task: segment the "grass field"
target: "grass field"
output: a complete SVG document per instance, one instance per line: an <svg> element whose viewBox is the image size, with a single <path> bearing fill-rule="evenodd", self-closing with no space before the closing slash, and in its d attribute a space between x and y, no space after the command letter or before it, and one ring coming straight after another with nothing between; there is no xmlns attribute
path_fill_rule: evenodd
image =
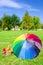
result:
<svg viewBox="0 0 43 65"><path fill-rule="evenodd" d="M0 34L0 65L43 65L43 30L36 31L32 31L23 30L19 31L1 31ZM24 33L33 33L37 35L38 37L39 35L39 37L42 41L42 48L40 53L39 56L34 59L30 60L23 60L18 58L14 55L13 54L9 56L4 56L2 53L2 48L9 46L8 45L12 46L13 41L19 36Z"/></svg>

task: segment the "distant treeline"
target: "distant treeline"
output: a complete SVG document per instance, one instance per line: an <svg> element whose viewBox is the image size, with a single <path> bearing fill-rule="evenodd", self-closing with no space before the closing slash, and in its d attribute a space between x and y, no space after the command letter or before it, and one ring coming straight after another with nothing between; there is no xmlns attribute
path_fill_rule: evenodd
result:
<svg viewBox="0 0 43 65"><path fill-rule="evenodd" d="M0 29L5 30L5 28L9 28L7 29L10 30L13 28L15 28L15 26L19 26L20 29L26 29L30 30L34 29L38 30L36 29L43 29L43 24L41 24L40 19L38 16L35 16L33 17L29 15L28 11L27 10L22 18L22 20L20 20L20 18L14 14L15 15L10 16L5 14L3 16L0 20Z"/></svg>

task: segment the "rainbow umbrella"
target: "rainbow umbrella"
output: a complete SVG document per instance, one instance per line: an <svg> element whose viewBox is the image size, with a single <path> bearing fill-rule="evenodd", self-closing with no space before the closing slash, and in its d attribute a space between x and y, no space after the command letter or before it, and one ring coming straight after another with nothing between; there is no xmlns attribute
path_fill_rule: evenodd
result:
<svg viewBox="0 0 43 65"><path fill-rule="evenodd" d="M17 38L16 39L14 42L13 49L13 53L18 57L24 59L32 59L36 57L36 55L37 57L39 53L42 46L41 40L35 35L33 34L24 34L22 35Z"/></svg>

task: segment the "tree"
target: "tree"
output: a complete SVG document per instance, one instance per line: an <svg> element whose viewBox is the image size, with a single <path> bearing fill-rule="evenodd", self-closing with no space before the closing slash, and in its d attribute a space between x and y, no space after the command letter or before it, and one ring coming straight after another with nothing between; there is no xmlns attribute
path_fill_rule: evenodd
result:
<svg viewBox="0 0 43 65"><path fill-rule="evenodd" d="M5 26L6 28L7 26L9 31L11 27L11 19L10 21L11 17L5 14L4 15L2 18L2 28L4 31Z"/></svg>
<svg viewBox="0 0 43 65"><path fill-rule="evenodd" d="M2 22L2 30L4 30L5 23L4 18L7 19L5 17L5 13L1 20Z"/></svg>
<svg viewBox="0 0 43 65"><path fill-rule="evenodd" d="M15 15L13 15L11 16L12 26L15 27L15 25L19 25L20 23L20 18Z"/></svg>
<svg viewBox="0 0 43 65"><path fill-rule="evenodd" d="M2 18L2 29L4 30L5 27L7 27L9 31L12 27L15 27L15 25L19 25L20 21L20 18L15 15L9 16L5 14L4 15Z"/></svg>
<svg viewBox="0 0 43 65"><path fill-rule="evenodd" d="M2 21L0 19L0 29L2 25Z"/></svg>
<svg viewBox="0 0 43 65"><path fill-rule="evenodd" d="M36 16L34 16L33 19L34 29L40 28L39 27L40 21L38 17Z"/></svg>
<svg viewBox="0 0 43 65"><path fill-rule="evenodd" d="M43 27L43 25L41 26L39 17L35 16L33 17L29 15L28 11L26 11L24 16L22 17L22 21L20 23L20 18L14 14L14 15L11 16L4 14L1 20L0 21L0 28L1 26L3 30L7 27L9 31L13 26L14 28L17 24L18 27L19 25L21 29L28 29L28 30L32 29L36 29L41 27L42 29Z"/></svg>
<svg viewBox="0 0 43 65"><path fill-rule="evenodd" d="M41 29L43 29L43 24L41 24Z"/></svg>
<svg viewBox="0 0 43 65"><path fill-rule="evenodd" d="M22 21L21 28L26 29L30 29L32 25L31 22L32 24L32 18L33 17L29 16L29 14L27 10L25 14L22 18Z"/></svg>

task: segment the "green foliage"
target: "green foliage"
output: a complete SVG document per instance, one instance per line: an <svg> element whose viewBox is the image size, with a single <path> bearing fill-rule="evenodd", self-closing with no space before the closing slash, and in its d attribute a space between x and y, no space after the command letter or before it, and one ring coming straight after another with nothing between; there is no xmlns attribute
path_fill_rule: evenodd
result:
<svg viewBox="0 0 43 65"><path fill-rule="evenodd" d="M9 30L11 26L10 27L11 23L11 19L10 21L11 17L10 16L4 15L2 19L2 24L4 28L8 27L8 31ZM3 24L4 22L4 26Z"/></svg>
<svg viewBox="0 0 43 65"><path fill-rule="evenodd" d="M43 24L41 24L41 28L43 29Z"/></svg>
<svg viewBox="0 0 43 65"><path fill-rule="evenodd" d="M5 30L3 29L7 27L9 31L12 27L15 27L15 25L19 25L20 20L19 17L18 17L15 15L9 16L4 14L4 16L2 18L2 29Z"/></svg>
<svg viewBox="0 0 43 65"><path fill-rule="evenodd" d="M36 16L33 17L34 29L37 29L38 28L40 23L40 19Z"/></svg>
<svg viewBox="0 0 43 65"><path fill-rule="evenodd" d="M22 18L22 22L21 27L24 29L30 29L32 25L32 17L30 16L29 15L27 11L26 12L25 14Z"/></svg>
<svg viewBox="0 0 43 65"><path fill-rule="evenodd" d="M19 25L20 21L20 18L15 15L13 15L11 16L12 26L16 27L15 26L15 25Z"/></svg>
<svg viewBox="0 0 43 65"><path fill-rule="evenodd" d="M2 21L0 19L0 29L2 25Z"/></svg>
<svg viewBox="0 0 43 65"><path fill-rule="evenodd" d="M20 27L20 29L26 29L30 30L42 28L43 30L43 25L41 24L40 23L40 18L36 16L33 17L29 15L28 11L26 11L24 16L22 17L22 21L20 21L20 18L14 14L11 16L4 14L1 20L0 21L0 28L3 30L5 30L5 28L8 28L8 30L11 30L12 27L13 29L16 25Z"/></svg>

